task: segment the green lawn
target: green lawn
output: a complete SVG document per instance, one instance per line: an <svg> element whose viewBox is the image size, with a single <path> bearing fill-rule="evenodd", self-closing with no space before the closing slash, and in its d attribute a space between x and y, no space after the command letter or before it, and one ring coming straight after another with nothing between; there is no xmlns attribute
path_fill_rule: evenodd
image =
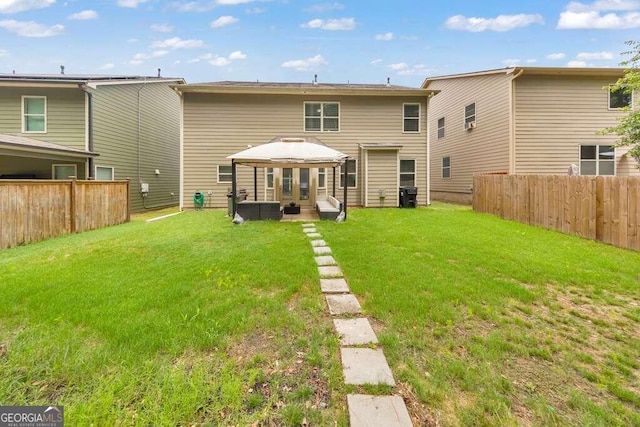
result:
<svg viewBox="0 0 640 427"><path fill-rule="evenodd" d="M343 385L338 346L320 291L312 249L299 223L250 222L234 227L221 211L186 212L151 224L138 219L124 225L0 251L0 404L63 404L69 424L286 425L346 425L347 418L346 392L389 392L382 388L360 389ZM428 209L353 209L346 223L318 222L318 228L329 245L377 332L416 425L640 425L640 254L471 212L466 208L437 204Z"/></svg>

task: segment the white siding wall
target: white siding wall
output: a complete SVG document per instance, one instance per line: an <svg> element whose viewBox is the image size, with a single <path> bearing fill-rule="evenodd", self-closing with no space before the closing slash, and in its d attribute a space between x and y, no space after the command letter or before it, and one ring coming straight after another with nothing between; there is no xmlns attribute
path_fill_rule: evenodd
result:
<svg viewBox="0 0 640 427"><path fill-rule="evenodd" d="M556 77L526 76L526 74L516 80L515 98L516 102L516 173L565 174L571 164L579 165L579 145L584 144L592 145L613 144L616 140L615 136L604 136L595 134L599 130L614 125L623 112L608 110L608 91L602 88L614 82L614 78L573 77L569 76ZM616 149L616 167L618 175L639 175L635 160L623 156L626 149Z"/></svg>
<svg viewBox="0 0 640 427"><path fill-rule="evenodd" d="M431 171L431 189L435 192L470 194L474 174L482 172L509 172L509 126L510 104L509 91L511 77L501 73L433 81L428 88L442 91L430 101ZM469 131L464 129L464 120L465 106L475 102L476 106L476 128ZM442 157L451 157L451 178L442 178ZM441 117L445 117L445 137L438 140L438 121Z"/></svg>
<svg viewBox="0 0 640 427"><path fill-rule="evenodd" d="M349 189L349 205L357 205L362 203L363 176L359 145L365 143L395 143L403 145L400 156L417 159L418 185L423 190L418 199L419 204L425 204L426 172L426 109L424 99L418 98L356 96L299 96L241 95L185 93L183 113L184 121L183 143L184 155L184 175L183 202L185 208L191 208L193 194L196 190L213 192L211 206L227 207L226 193L230 184L218 184L216 180L216 165L231 165L226 157L247 148L247 146L263 144L278 136L299 136L306 135L316 137L329 146L358 160L357 189ZM303 101L340 101L340 132L304 132ZM403 134L403 105L407 102L422 103L421 132L416 134ZM253 198L253 168L238 165L238 188L247 188ZM264 173L258 172L258 199L264 198ZM330 194L332 185L332 170L327 168L327 186ZM393 183L397 183L397 174L386 178ZM342 190L337 190L338 195L342 200Z"/></svg>

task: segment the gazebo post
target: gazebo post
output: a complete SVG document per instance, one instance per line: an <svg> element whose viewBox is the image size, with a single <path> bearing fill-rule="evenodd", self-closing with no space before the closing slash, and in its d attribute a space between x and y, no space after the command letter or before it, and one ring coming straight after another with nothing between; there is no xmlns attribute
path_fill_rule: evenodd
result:
<svg viewBox="0 0 640 427"><path fill-rule="evenodd" d="M335 197L336 195L336 166L333 166L333 182L332 197Z"/></svg>
<svg viewBox="0 0 640 427"><path fill-rule="evenodd" d="M254 167L254 201L257 201L258 199L257 180L257 167Z"/></svg>
<svg viewBox="0 0 640 427"><path fill-rule="evenodd" d="M236 172L237 166L234 159L232 159L232 165L231 163L232 171L232 218L235 217L237 207L236 204L237 180L237 176Z"/></svg>
<svg viewBox="0 0 640 427"><path fill-rule="evenodd" d="M343 200L344 198L343 204L344 220L346 220L347 216L347 200L348 190L347 173L347 169L346 165L348 161L348 158L345 162L344 186L344 191Z"/></svg>

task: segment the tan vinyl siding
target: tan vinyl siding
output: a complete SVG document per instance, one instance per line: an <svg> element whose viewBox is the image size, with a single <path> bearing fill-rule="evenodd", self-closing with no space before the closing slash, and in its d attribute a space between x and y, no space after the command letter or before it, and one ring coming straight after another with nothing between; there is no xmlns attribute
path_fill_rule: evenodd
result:
<svg viewBox="0 0 640 427"><path fill-rule="evenodd" d="M429 84L429 89L442 90L430 102L429 116L431 123L431 189L436 192L471 193L474 173L505 172L509 171L510 109L510 76L503 74L492 74L469 77L437 80ZM464 130L465 106L475 103L476 111L476 128L469 131ZM451 178L442 178L442 157L451 157ZM445 117L445 138L438 139L438 119Z"/></svg>
<svg viewBox="0 0 640 427"><path fill-rule="evenodd" d="M149 183L149 192L144 204L147 208L178 204L179 200L179 182L180 100L178 95L165 83L142 83L122 85L106 85L98 86L93 95L94 109L94 150L101 155L95 159L95 166L115 167L115 179L131 178L131 212L143 211L143 199L139 191L141 182ZM159 175L154 174L156 169L160 171Z"/></svg>
<svg viewBox="0 0 640 427"><path fill-rule="evenodd" d="M616 124L617 120L624 113L608 110L608 92L604 87L615 79L584 77L534 77L525 75L516 80L515 98L516 102L516 173L566 174L571 164L579 164L579 145L607 145L615 143L617 137L597 135L597 131ZM637 174L633 160L621 155L627 150L616 149L616 170L618 175Z"/></svg>
<svg viewBox="0 0 640 427"><path fill-rule="evenodd" d="M367 178L366 207L398 207L398 182L396 178L395 182L388 177L398 177L398 150L368 150L363 153L366 157L367 169ZM381 189L385 194L384 198L379 197Z"/></svg>
<svg viewBox="0 0 640 427"><path fill-rule="evenodd" d="M80 89L54 88L3 87L0 91L0 133L24 136L31 138L54 143L78 149L85 149L85 95ZM22 133L22 96L46 96L46 133Z"/></svg>
<svg viewBox="0 0 640 427"><path fill-rule="evenodd" d="M193 193L197 190L213 192L212 206L226 207L227 184L216 184L216 164L230 164L226 157L247 148L247 146L263 144L278 136L312 136L318 138L327 145L344 153L358 161L357 189L349 189L349 205L362 204L363 165L360 156L359 144L374 143L396 143L402 145L401 156L417 159L418 177L422 185L426 185L426 120L421 120L421 133L403 134L403 102L421 103L422 118L426 117L425 100L417 97L304 96L298 95L240 95L185 93L183 107L184 180L183 201L185 208L191 208ZM304 132L303 105L305 101L340 102L340 132ZM253 196L253 168L238 165L238 188L247 188ZM264 173L259 170L258 177L259 199L264 195ZM327 168L327 189L330 194L332 186L332 170ZM419 197L419 203L424 204L426 200L424 192ZM397 174L386 178L392 182L397 183ZM342 189L335 189L342 200Z"/></svg>

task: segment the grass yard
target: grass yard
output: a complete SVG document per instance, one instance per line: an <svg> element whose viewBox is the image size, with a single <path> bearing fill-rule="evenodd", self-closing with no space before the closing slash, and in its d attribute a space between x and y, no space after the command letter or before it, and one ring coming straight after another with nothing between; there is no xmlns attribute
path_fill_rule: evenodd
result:
<svg viewBox="0 0 640 427"><path fill-rule="evenodd" d="M361 389L343 385L338 343L320 291L312 249L299 223L250 222L233 227L223 211L186 212L151 224L142 221L0 251L0 405L65 405L65 420L71 425L303 425L347 425L346 394L350 392L388 393L389 389L374 387ZM640 425L640 254L503 220L451 205L437 204L428 209L350 209L347 223L318 222L317 227L327 241L379 337L415 425Z"/></svg>

